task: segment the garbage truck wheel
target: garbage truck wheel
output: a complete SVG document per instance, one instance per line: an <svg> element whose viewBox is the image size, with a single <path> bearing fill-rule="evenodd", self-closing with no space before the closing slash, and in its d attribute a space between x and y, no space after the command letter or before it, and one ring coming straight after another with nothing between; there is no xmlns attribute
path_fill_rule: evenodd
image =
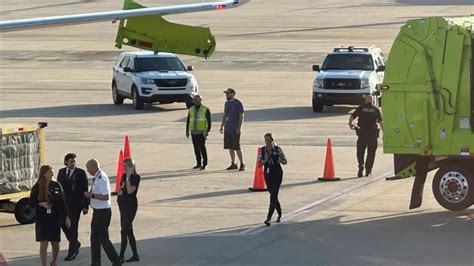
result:
<svg viewBox="0 0 474 266"><path fill-rule="evenodd" d="M23 198L16 203L14 212L16 220L21 224L29 224L34 223L35 219L35 212L34 208L31 207L29 203L29 198Z"/></svg>
<svg viewBox="0 0 474 266"><path fill-rule="evenodd" d="M438 203L445 208L454 211L463 210L470 207L474 202L474 175L473 171L469 169L469 166L462 164L454 164L456 165L442 166L436 173L433 180L432 187L433 193Z"/></svg>

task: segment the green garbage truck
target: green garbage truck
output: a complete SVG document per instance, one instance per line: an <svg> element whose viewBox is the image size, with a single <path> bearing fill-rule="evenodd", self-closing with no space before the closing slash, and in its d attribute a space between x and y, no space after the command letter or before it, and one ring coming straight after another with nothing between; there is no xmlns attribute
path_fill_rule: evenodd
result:
<svg viewBox="0 0 474 266"><path fill-rule="evenodd" d="M473 205L474 201L474 66L473 62L474 46L474 37L473 33L474 15L469 17L457 18L432 17L410 20L402 27L392 46L386 66L384 82L379 86L384 124L384 134L383 138L384 152L394 154L394 165L395 179L415 176L411 194L410 209L421 207L424 184L428 172L436 170L432 184L432 190L438 203L449 210L463 210Z"/></svg>

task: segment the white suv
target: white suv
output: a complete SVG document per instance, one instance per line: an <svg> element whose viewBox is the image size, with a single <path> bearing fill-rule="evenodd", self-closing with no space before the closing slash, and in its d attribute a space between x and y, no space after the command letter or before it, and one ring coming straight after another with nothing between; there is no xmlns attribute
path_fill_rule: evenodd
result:
<svg viewBox="0 0 474 266"><path fill-rule="evenodd" d="M143 109L144 103L150 103L157 102L161 103L184 102L189 109L193 104L192 99L194 95L198 94L198 85L196 80L193 75L188 72L193 70L192 66L186 67L176 54L168 53L143 52L127 52L121 53L113 68L112 92L113 102L118 105L122 104L125 98L131 98L135 109Z"/></svg>
<svg viewBox="0 0 474 266"><path fill-rule="evenodd" d="M313 65L313 71L319 72L315 78L313 84L313 88L312 107L315 112L321 112L324 106L331 106L335 104L350 104L359 105L364 103L364 98L368 95L375 95L375 103L378 107L380 103L379 93L377 89L377 85L382 83L384 75L385 63L384 55L380 49L374 46L366 47L356 47L351 46L336 48L326 56L322 66L317 65Z"/></svg>

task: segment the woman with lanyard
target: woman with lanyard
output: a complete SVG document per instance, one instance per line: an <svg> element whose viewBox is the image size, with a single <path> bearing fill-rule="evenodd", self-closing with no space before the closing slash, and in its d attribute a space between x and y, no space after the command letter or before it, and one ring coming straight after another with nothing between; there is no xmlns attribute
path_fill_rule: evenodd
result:
<svg viewBox="0 0 474 266"><path fill-rule="evenodd" d="M276 222L281 222L282 211L278 198L278 193L282 182L283 172L281 164L287 165L287 161L283 152L281 148L275 144L274 139L272 133L268 133L264 136L266 145L260 149L260 166L264 165L264 176L266 184L270 194L270 203L267 218L264 222L266 226L270 226L270 222L274 211L276 208L278 215Z"/></svg>
<svg viewBox="0 0 474 266"><path fill-rule="evenodd" d="M54 174L52 166L47 165L43 165L40 169L38 178L36 183L33 187L30 196L30 204L35 210L35 223L36 241L40 243L40 258L42 266L46 266L47 258L47 253L48 243L51 242L53 254L52 260L50 265L52 266L56 265L56 262L59 251L60 233L60 227L63 223L69 228L71 224L69 219L63 190L60 184L52 179Z"/></svg>
<svg viewBox="0 0 474 266"><path fill-rule="evenodd" d="M130 262L139 261L139 256L137 250L135 237L133 233L133 228L132 224L136 214L138 206L137 197L137 192L140 180L140 176L136 172L134 159L128 158L124 160L124 173L122 177L120 189L117 199L120 212L121 228L121 247L120 254L121 262L124 263L124 255L127 245L127 238L129 242L134 255L125 261Z"/></svg>

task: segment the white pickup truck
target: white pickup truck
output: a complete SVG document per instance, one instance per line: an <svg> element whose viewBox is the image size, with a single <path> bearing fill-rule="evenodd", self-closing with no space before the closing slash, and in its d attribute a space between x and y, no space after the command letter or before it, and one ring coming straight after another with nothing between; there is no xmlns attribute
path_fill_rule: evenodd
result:
<svg viewBox="0 0 474 266"><path fill-rule="evenodd" d="M356 47L351 46L336 48L326 56L322 66L317 65L313 65L313 71L319 72L316 76L313 83L313 88L312 105L314 112L319 112L323 111L324 106L331 106L335 104L346 104L359 105L364 103L364 98L368 95L375 95L375 105L380 105L377 87L383 81L385 65L385 60L382 51L378 48L374 46L366 47Z"/></svg>

